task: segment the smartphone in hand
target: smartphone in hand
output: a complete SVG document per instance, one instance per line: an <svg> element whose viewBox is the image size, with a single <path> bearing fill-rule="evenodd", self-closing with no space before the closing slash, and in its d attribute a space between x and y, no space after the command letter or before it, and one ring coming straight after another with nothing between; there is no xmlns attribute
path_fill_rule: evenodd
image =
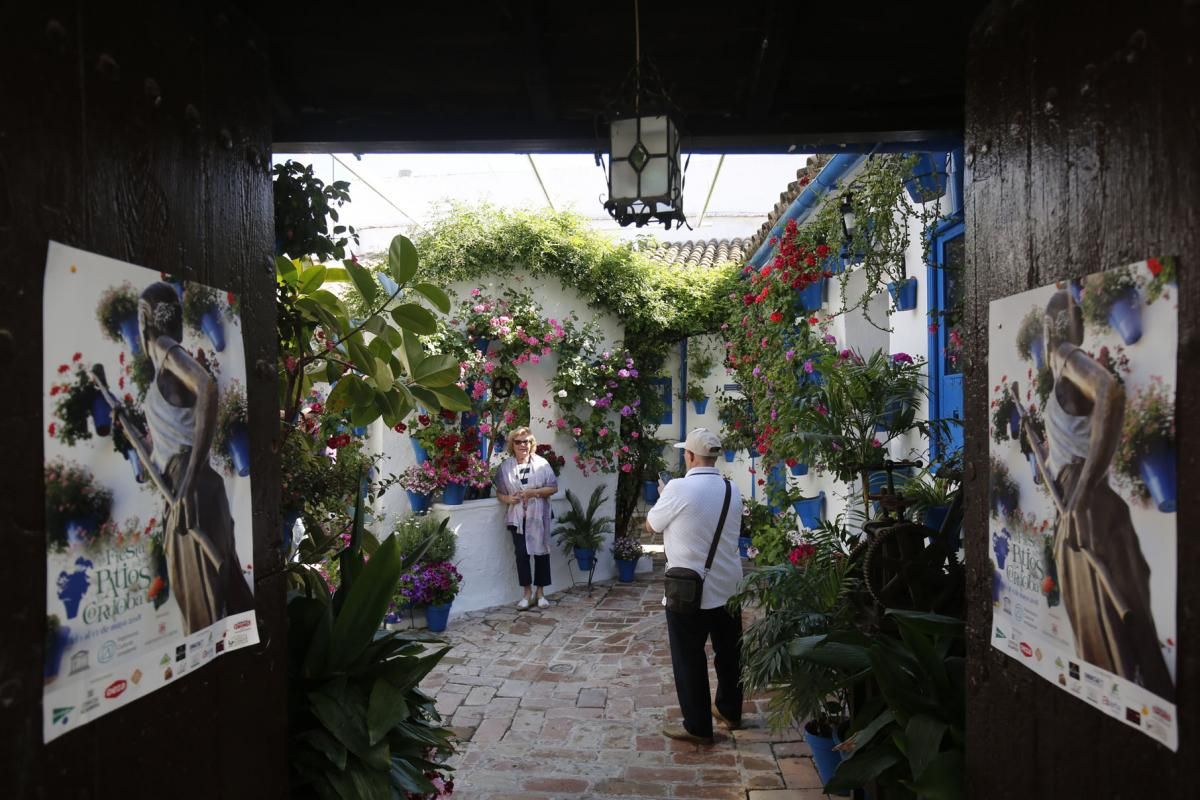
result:
<svg viewBox="0 0 1200 800"><path fill-rule="evenodd" d="M671 481L673 477L670 472L666 471L660 471L659 476L660 487L665 487L667 483Z"/></svg>

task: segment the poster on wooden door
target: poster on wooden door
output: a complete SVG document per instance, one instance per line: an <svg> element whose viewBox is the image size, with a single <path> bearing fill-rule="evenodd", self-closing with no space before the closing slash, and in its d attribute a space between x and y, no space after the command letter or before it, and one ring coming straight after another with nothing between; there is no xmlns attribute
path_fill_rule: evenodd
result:
<svg viewBox="0 0 1200 800"><path fill-rule="evenodd" d="M1175 703L1177 674L1175 413L1178 295L1175 259L1152 258L993 301L989 311L990 557L993 568L993 646L1096 709L1177 751L1179 730Z"/></svg>
<svg viewBox="0 0 1200 800"><path fill-rule="evenodd" d="M245 394L245 367L238 298L231 293L52 242L48 249L43 298L44 481L46 505L46 627L43 706L44 741L50 741L181 678L220 655L258 642L254 611L249 446Z"/></svg>

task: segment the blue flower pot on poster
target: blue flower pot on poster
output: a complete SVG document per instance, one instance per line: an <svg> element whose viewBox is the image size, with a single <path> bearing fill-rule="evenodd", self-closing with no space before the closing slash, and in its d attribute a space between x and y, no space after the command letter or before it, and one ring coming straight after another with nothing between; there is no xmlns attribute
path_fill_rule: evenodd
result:
<svg viewBox="0 0 1200 800"><path fill-rule="evenodd" d="M705 413L709 400L707 396L699 400L692 400L694 410L697 415L701 415Z"/></svg>
<svg viewBox="0 0 1200 800"><path fill-rule="evenodd" d="M822 489L815 497L793 501L793 507L801 520L801 524L806 528L817 528L823 519L825 494Z"/></svg>
<svg viewBox="0 0 1200 800"><path fill-rule="evenodd" d="M217 352L222 352L225 347L225 332L219 309L214 306L206 310L202 315L200 321L200 328L210 341Z"/></svg>
<svg viewBox="0 0 1200 800"><path fill-rule="evenodd" d="M1142 333L1141 298L1136 288L1130 287L1121 292L1114 300L1109 310L1108 319L1111 326L1119 334L1126 345L1131 345L1140 340Z"/></svg>
<svg viewBox="0 0 1200 800"><path fill-rule="evenodd" d="M93 539L99 528L99 521L93 516L77 516L68 518L65 523L65 532L68 543L72 546L81 546Z"/></svg>
<svg viewBox="0 0 1200 800"><path fill-rule="evenodd" d="M741 558L749 558L748 549L752 544L752 537L746 536L738 536L738 550Z"/></svg>
<svg viewBox="0 0 1200 800"><path fill-rule="evenodd" d="M1010 412L1009 423L1009 427L1010 439L1017 440L1020 433L1020 415L1015 405Z"/></svg>
<svg viewBox="0 0 1200 800"><path fill-rule="evenodd" d="M406 490L412 513L423 513L429 511L431 500L430 495L416 492L411 490Z"/></svg>
<svg viewBox="0 0 1200 800"><path fill-rule="evenodd" d="M823 293L825 280L823 277L808 285L803 289L798 291L796 301L796 306L805 311L815 311L821 308L823 301Z"/></svg>
<svg viewBox="0 0 1200 800"><path fill-rule="evenodd" d="M466 488L465 484L459 484L455 483L447 485L443 488L442 501L444 505L461 505L464 501Z"/></svg>
<svg viewBox="0 0 1200 800"><path fill-rule="evenodd" d="M436 605L431 605L426 608L426 620L428 629L432 632L443 632L447 629L449 615L452 604L440 604Z"/></svg>
<svg viewBox="0 0 1200 800"><path fill-rule="evenodd" d="M135 356L140 355L141 351L138 320L135 314L118 320L118 327L128 350Z"/></svg>
<svg viewBox="0 0 1200 800"><path fill-rule="evenodd" d="M623 559L616 559L616 563L618 571L618 581L626 583L634 582L635 577L635 571L637 560Z"/></svg>
<svg viewBox="0 0 1200 800"><path fill-rule="evenodd" d="M102 437L107 437L111 433L112 415L110 405L99 391L93 391L91 402L91 413L96 434Z"/></svg>
<svg viewBox="0 0 1200 800"><path fill-rule="evenodd" d="M1035 485L1041 485L1043 481L1042 480L1041 474L1038 469L1036 460L1032 452L1031 452L1026 455L1028 464L1029 464Z"/></svg>
<svg viewBox="0 0 1200 800"><path fill-rule="evenodd" d="M841 761L840 755L834 749L835 743L832 736L824 736L815 731L813 723L809 722L804 725L804 737L811 750L814 764L823 784L827 784L833 777L834 773Z"/></svg>
<svg viewBox="0 0 1200 800"><path fill-rule="evenodd" d="M724 449L724 456L726 463L732 463L736 460L737 450L735 449Z"/></svg>
<svg viewBox="0 0 1200 800"><path fill-rule="evenodd" d="M57 677L61 667L62 658L70 639L70 627L60 624L48 638L46 651L44 655L44 678L48 680Z"/></svg>
<svg viewBox="0 0 1200 800"><path fill-rule="evenodd" d="M1005 569L1006 560L1009 553L1009 545L1010 537L1007 529L1002 529L1000 533L992 533L993 549L997 565L1000 570Z"/></svg>
<svg viewBox="0 0 1200 800"><path fill-rule="evenodd" d="M1083 287L1081 279L1071 279L1068 283L1068 288L1072 298L1076 305L1081 305L1082 301Z"/></svg>
<svg viewBox="0 0 1200 800"><path fill-rule="evenodd" d="M1033 339L1030 345L1030 350L1034 361L1035 371L1039 371L1043 368L1044 362L1044 337L1039 335Z"/></svg>
<svg viewBox="0 0 1200 800"><path fill-rule="evenodd" d="M428 453L418 439L410 437L417 465L426 463L428 460Z"/></svg>
<svg viewBox="0 0 1200 800"><path fill-rule="evenodd" d="M250 474L250 444L248 428L244 423L238 422L231 426L228 444L231 459L238 475L244 478Z"/></svg>
<svg viewBox="0 0 1200 800"><path fill-rule="evenodd" d="M809 470L808 465L803 463L795 463L789 467L791 474L798 477L807 475Z"/></svg>
<svg viewBox="0 0 1200 800"><path fill-rule="evenodd" d="M643 482L643 496L646 503L652 505L659 499L659 492L656 480L647 480Z"/></svg>
<svg viewBox="0 0 1200 800"><path fill-rule="evenodd" d="M893 300L895 311L905 311L915 309L917 304L917 292L918 284L916 278L909 278L900 283L893 282L888 284L888 290Z"/></svg>
<svg viewBox="0 0 1200 800"><path fill-rule="evenodd" d="M290 553L295 526L301 516L299 512L288 512L284 514L282 522L282 539L285 549Z"/></svg>
<svg viewBox="0 0 1200 800"><path fill-rule="evenodd" d="M905 187L913 203L922 203L931 201L941 196L945 193L947 182L946 160L944 153L919 153L913 166L911 176L905 183Z"/></svg>
<svg viewBox="0 0 1200 800"><path fill-rule="evenodd" d="M1176 453L1172 444L1163 439L1153 443L1146 454L1139 459L1138 464L1139 472L1158 510L1165 513L1172 513L1176 511L1177 484L1176 479Z"/></svg>
<svg viewBox="0 0 1200 800"><path fill-rule="evenodd" d="M140 484L146 481L146 473L140 457L135 449L131 447L124 452L124 456L131 466L136 482Z"/></svg>
<svg viewBox="0 0 1200 800"><path fill-rule="evenodd" d="M584 571L589 571L593 568L595 551L591 548L580 548L576 547L573 551L579 568Z"/></svg>

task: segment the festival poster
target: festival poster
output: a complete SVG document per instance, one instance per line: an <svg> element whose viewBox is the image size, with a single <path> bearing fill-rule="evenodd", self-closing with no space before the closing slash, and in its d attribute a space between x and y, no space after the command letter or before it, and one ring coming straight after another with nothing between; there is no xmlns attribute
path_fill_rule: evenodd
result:
<svg viewBox="0 0 1200 800"><path fill-rule="evenodd" d="M47 568L43 717L47 742L185 676L223 653L258 643L254 609L249 445L244 388L246 372L238 300L232 293L50 242L44 286L44 407Z"/></svg>
<svg viewBox="0 0 1200 800"><path fill-rule="evenodd" d="M1175 415L1178 297L1175 259L1154 258L992 301L989 321L990 557L993 567L993 646L1072 695L1177 751L1179 730L1175 703L1177 670L1176 455Z"/></svg>

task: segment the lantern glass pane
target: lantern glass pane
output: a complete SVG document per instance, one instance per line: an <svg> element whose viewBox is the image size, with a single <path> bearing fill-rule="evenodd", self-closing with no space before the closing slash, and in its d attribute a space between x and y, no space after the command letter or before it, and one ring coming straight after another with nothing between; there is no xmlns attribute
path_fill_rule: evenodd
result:
<svg viewBox="0 0 1200 800"><path fill-rule="evenodd" d="M611 177L610 200L630 200L638 197L638 175L627 161L621 160L611 161Z"/></svg>
<svg viewBox="0 0 1200 800"><path fill-rule="evenodd" d="M637 141L637 119L621 119L612 121L610 129L610 138L611 146L610 153L619 157L624 157L633 148Z"/></svg>
<svg viewBox="0 0 1200 800"><path fill-rule="evenodd" d="M668 159L662 156L651 158L642 172L642 197L657 197L669 195L668 164Z"/></svg>
<svg viewBox="0 0 1200 800"><path fill-rule="evenodd" d="M665 154L669 153L668 130L668 118L664 116L642 117L641 140L649 152L654 155Z"/></svg>

